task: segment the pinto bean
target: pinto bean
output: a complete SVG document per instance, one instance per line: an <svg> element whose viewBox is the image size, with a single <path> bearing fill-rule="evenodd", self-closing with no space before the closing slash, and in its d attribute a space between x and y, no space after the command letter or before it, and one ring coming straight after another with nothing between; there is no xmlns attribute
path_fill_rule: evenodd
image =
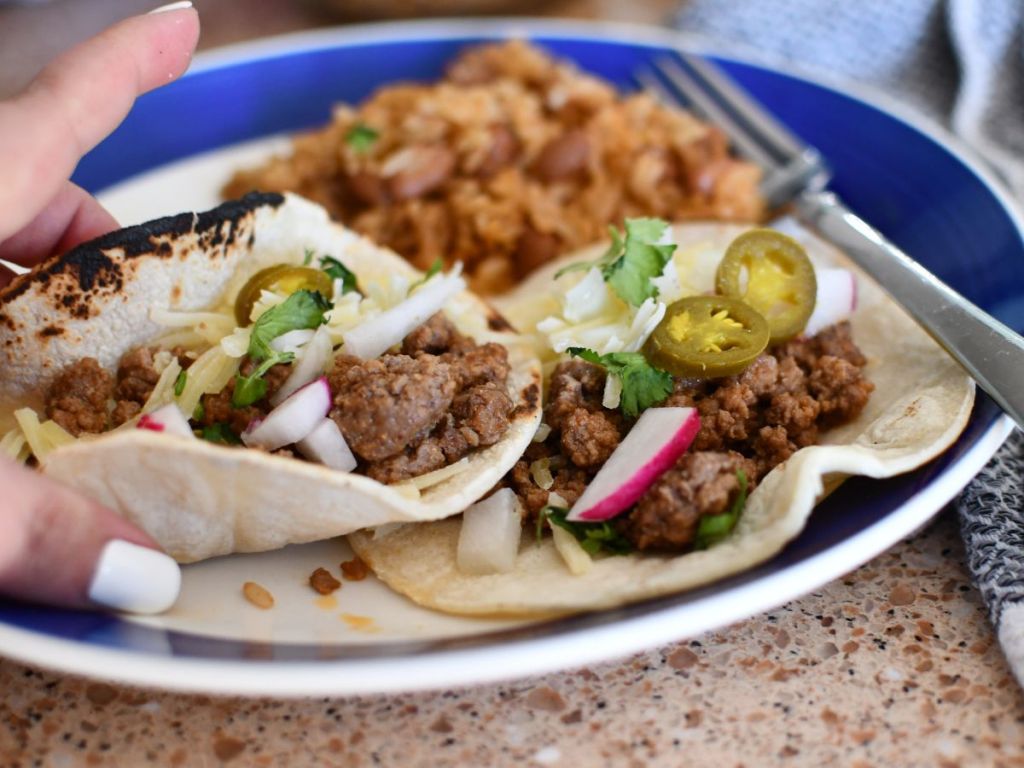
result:
<svg viewBox="0 0 1024 768"><path fill-rule="evenodd" d="M489 149L478 169L478 174L484 178L492 176L505 166L512 162L519 153L521 147L518 139L513 131L505 125L497 124L490 128L492 142Z"/></svg>
<svg viewBox="0 0 1024 768"><path fill-rule="evenodd" d="M388 188L393 199L401 201L423 196L445 183L454 171L456 159L454 153L448 148L438 145L415 147L411 152L410 159L404 167L388 180Z"/></svg>
<svg viewBox="0 0 1024 768"><path fill-rule="evenodd" d="M532 226L526 225L517 243L516 254L517 267L520 274L525 275L558 255L560 244L559 239L554 235L537 231Z"/></svg>
<svg viewBox="0 0 1024 768"><path fill-rule="evenodd" d="M533 168L535 175L543 181L548 183L568 178L584 169L589 158L590 148L588 138L582 130L573 129L548 142L538 155Z"/></svg>
<svg viewBox="0 0 1024 768"><path fill-rule="evenodd" d="M369 206L385 205L388 201L388 190L387 185L381 177L368 171L358 171L348 177L349 186L353 194L363 203Z"/></svg>

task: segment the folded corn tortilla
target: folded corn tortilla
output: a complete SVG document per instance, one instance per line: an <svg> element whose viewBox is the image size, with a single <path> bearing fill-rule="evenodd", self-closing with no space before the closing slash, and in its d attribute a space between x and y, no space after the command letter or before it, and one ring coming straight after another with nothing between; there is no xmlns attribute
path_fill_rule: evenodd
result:
<svg viewBox="0 0 1024 768"><path fill-rule="evenodd" d="M803 231L791 233L801 240L816 266L839 266L856 271L858 278L858 305L851 319L854 339L869 360L864 372L876 387L864 411L855 421L823 433L819 445L803 448L764 477L749 498L736 528L725 540L708 549L675 556L647 554L599 557L584 575L572 575L548 536L539 543L525 532L513 571L489 575L465 575L455 565L460 518L349 536L353 548L389 586L421 604L444 611L463 614L552 614L603 608L696 587L744 570L770 558L801 532L816 503L846 476L890 477L919 467L949 447L965 427L974 401L974 382L889 297L830 245ZM560 306L553 293L555 272L570 263L598 258L605 246L598 246L548 265L495 304L525 334ZM697 223L675 226L675 240L681 250L708 242L721 253L745 226Z"/></svg>
<svg viewBox="0 0 1024 768"><path fill-rule="evenodd" d="M251 450L183 439L147 430L127 429L80 440L47 454L40 470L106 504L143 528L173 557L183 563L235 552L254 552L338 536L366 526L439 519L457 513L486 493L518 459L536 431L540 418L540 364L527 340L513 332L497 311L466 291L446 304L445 313L467 335L505 344L510 354L509 388L515 407L508 432L498 444L470 453L460 471L413 498L406 491L357 474L339 472L320 465ZM185 213L114 232L47 261L0 291L0 411L10 427L14 409L29 405L41 411L46 387L63 367L89 355L109 370L126 351L149 342L166 330L150 318L151 309L199 310L233 298L253 273L276 263L302 263L306 249L338 258L362 281L388 280L393 275L420 276L403 258L332 222L323 208L294 195L254 194L203 213Z"/></svg>

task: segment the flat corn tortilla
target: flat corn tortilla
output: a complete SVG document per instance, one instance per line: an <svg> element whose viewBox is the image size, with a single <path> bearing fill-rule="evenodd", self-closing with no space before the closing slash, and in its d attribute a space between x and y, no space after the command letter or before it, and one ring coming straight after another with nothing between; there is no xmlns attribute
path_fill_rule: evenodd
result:
<svg viewBox="0 0 1024 768"><path fill-rule="evenodd" d="M184 563L235 552L254 552L338 536L366 526L439 519L457 513L486 493L523 453L540 421L540 365L527 340L515 333L494 309L466 291L449 301L444 310L463 333L506 345L511 366L509 389L516 407L506 436L496 444L469 454L460 472L412 497L407 492L360 475L339 472L320 465L251 450L182 439L147 430L127 429L77 441L48 454L41 468L45 473L108 505L143 528L174 558ZM41 410L44 389L64 366L89 355L110 369L126 351L148 342L166 330L150 319L150 309L201 310L226 296L231 300L254 272L277 263L302 263L306 249L338 258L363 281L387 280L393 275L420 276L404 259L333 223L318 205L292 195L251 195L205 213L174 216L116 232L46 262L0 291L0 359L5 370L0 385L0 414L28 405Z"/></svg>
<svg viewBox="0 0 1024 768"><path fill-rule="evenodd" d="M801 532L816 503L847 476L889 477L921 466L951 445L966 425L974 402L974 382L901 309L833 247L805 232L790 232L804 244L816 266L841 266L858 272L858 306L851 319L854 339L869 360L863 373L877 385L864 411L855 421L822 434L820 445L803 448L764 477L750 496L736 528L725 540L706 550L674 556L643 554L597 558L589 572L572 575L548 536L538 544L528 532L523 534L514 570L489 576L462 574L455 562L461 519L349 535L353 548L389 586L423 605L447 612L482 615L538 615L600 609L696 587L744 570L772 557ZM496 304L519 328L528 333L539 320L557 310L559 303L551 298L554 273L567 264L600 256L602 245L549 265ZM746 228L737 225L692 224L675 227L675 238L681 249L710 243L723 253L726 245Z"/></svg>

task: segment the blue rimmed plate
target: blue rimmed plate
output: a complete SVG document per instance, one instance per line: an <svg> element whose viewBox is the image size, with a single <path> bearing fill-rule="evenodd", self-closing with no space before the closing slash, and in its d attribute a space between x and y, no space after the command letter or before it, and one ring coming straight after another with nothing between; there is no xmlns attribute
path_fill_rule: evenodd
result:
<svg viewBox="0 0 1024 768"><path fill-rule="evenodd" d="M595 662L715 628L794 598L860 565L928 521L985 462L1010 430L991 402L982 396L962 437L945 455L914 473L886 481L850 480L816 510L806 530L777 557L747 572L701 589L617 609L540 622L463 619L422 610L370 579L319 598L304 583L316 566L336 567L349 553L342 542L323 542L265 554L230 557L188 566L181 603L164 617L140 618L73 612L0 601L0 652L19 659L82 674L173 689L278 695L348 694L470 684ZM125 224L180 210L209 207L230 172L281 147L280 134L327 122L332 102L360 100L376 87L399 79L433 79L464 45L511 35L527 36L626 89L632 72L646 60L676 46L707 51L699 42L663 30L595 24L490 20L353 27L275 39L200 56L188 78L141 99L122 127L83 161L74 179L101 196ZM823 153L835 171L835 188L860 214L974 301L1017 328L1024 327L1024 229L1003 194L948 135L872 98L717 54L724 68ZM260 612L241 598L240 586L246 580L260 581L277 597L274 610Z"/></svg>

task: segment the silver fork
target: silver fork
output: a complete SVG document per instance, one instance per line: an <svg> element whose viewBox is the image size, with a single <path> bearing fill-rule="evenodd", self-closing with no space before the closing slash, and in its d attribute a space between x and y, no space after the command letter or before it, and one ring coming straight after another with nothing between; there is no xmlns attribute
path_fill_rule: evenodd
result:
<svg viewBox="0 0 1024 768"><path fill-rule="evenodd" d="M975 380L1019 426L1024 429L1024 338L964 298L848 209L836 195L826 189L831 174L817 151L803 143L726 75L704 59L680 52L681 61L665 56L634 75L640 85L668 104L680 104L721 127L740 153L762 167L764 174L761 190L771 211L791 203L797 219L839 247L890 294Z"/></svg>

